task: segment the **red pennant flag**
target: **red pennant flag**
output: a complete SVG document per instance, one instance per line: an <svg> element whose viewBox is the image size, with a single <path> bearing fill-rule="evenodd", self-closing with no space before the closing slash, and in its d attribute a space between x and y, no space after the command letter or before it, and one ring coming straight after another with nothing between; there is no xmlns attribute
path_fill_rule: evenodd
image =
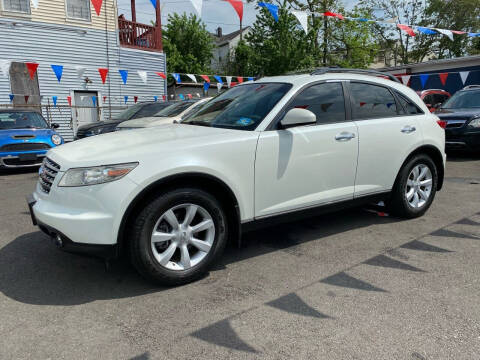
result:
<svg viewBox="0 0 480 360"><path fill-rule="evenodd" d="M192 99L192 94L187 94L188 98L191 99Z"/></svg>
<svg viewBox="0 0 480 360"><path fill-rule="evenodd" d="M156 74L164 79L166 79L166 77L165 73L161 72L156 72Z"/></svg>
<svg viewBox="0 0 480 360"><path fill-rule="evenodd" d="M107 96L103 96L103 103L106 103Z"/></svg>
<svg viewBox="0 0 480 360"><path fill-rule="evenodd" d="M34 63L25 63L29 72L30 78L32 80L34 79L35 75L36 72L39 65L40 64Z"/></svg>
<svg viewBox="0 0 480 360"><path fill-rule="evenodd" d="M237 77L238 83L243 83L243 77Z"/></svg>
<svg viewBox="0 0 480 360"><path fill-rule="evenodd" d="M452 33L461 35L462 34L466 34L466 33L465 31L451 30Z"/></svg>
<svg viewBox="0 0 480 360"><path fill-rule="evenodd" d="M166 101L166 95L163 95L162 97L163 101Z"/></svg>
<svg viewBox="0 0 480 360"><path fill-rule="evenodd" d="M134 103L137 103L138 99L138 96L134 96Z"/></svg>
<svg viewBox="0 0 480 360"><path fill-rule="evenodd" d="M109 70L106 68L99 68L98 71L100 74L102 81L103 84L105 84L107 75Z"/></svg>
<svg viewBox="0 0 480 360"><path fill-rule="evenodd" d="M24 97L25 99L25 103L28 103L29 97L29 95L25 95Z"/></svg>
<svg viewBox="0 0 480 360"><path fill-rule="evenodd" d="M230 3L237 13L240 21L242 21L243 15L243 2L240 0L225 0Z"/></svg>
<svg viewBox="0 0 480 360"><path fill-rule="evenodd" d="M360 102L360 107L363 107L366 103L367 102Z"/></svg>
<svg viewBox="0 0 480 360"><path fill-rule="evenodd" d="M324 16L336 17L342 20L344 20L344 19L343 15L339 13L335 13L328 11L323 13Z"/></svg>
<svg viewBox="0 0 480 360"><path fill-rule="evenodd" d="M231 82L230 86L233 87L237 85L238 83L239 82L232 81Z"/></svg>
<svg viewBox="0 0 480 360"><path fill-rule="evenodd" d="M71 96L67 96L67 100L70 107L72 106L72 97Z"/></svg>
<svg viewBox="0 0 480 360"><path fill-rule="evenodd" d="M439 75L442 85L445 86L447 78L449 74L450 73L440 73Z"/></svg>
<svg viewBox="0 0 480 360"><path fill-rule="evenodd" d="M409 35L411 36L415 36L416 35L412 28L409 27L409 26L402 24L397 24L397 27L405 32Z"/></svg>
<svg viewBox="0 0 480 360"><path fill-rule="evenodd" d="M208 76L206 75L200 75L201 78L205 81L209 83L210 83L210 80Z"/></svg>
<svg viewBox="0 0 480 360"><path fill-rule="evenodd" d="M102 5L103 0L91 0L91 1L98 16L100 15L100 13Z"/></svg>

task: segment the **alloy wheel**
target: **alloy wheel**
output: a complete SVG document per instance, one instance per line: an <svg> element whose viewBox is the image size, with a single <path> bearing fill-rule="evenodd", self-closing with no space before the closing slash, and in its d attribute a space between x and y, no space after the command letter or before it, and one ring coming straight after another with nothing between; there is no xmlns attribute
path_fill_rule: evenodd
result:
<svg viewBox="0 0 480 360"><path fill-rule="evenodd" d="M405 190L405 197L409 205L410 206L415 209L419 209L423 207L427 202L430 197L432 191L433 179L431 171L427 165L423 164L417 164L411 171L407 179Z"/></svg>

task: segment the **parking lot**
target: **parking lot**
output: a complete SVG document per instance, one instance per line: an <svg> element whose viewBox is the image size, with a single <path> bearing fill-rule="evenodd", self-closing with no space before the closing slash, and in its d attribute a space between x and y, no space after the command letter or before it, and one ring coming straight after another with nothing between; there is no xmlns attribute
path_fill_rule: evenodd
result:
<svg viewBox="0 0 480 360"><path fill-rule="evenodd" d="M24 198L32 190L37 178L36 170L2 173L0 179L0 359L79 359L220 359L224 358L371 359L476 359L480 351L480 159L456 155L448 161L444 188L437 196L430 211L423 217L405 222L360 208L266 229L244 235L242 248L228 247L223 262L200 281L177 288L159 288L145 281L124 261L113 262L107 272L103 262L97 259L61 252L32 224Z"/></svg>

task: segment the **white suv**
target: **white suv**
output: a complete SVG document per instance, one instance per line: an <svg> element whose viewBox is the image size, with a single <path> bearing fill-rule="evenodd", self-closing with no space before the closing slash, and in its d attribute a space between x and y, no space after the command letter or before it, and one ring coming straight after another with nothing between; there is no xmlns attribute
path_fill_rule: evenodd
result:
<svg viewBox="0 0 480 360"><path fill-rule="evenodd" d="M442 188L445 159L445 136L436 116L432 114L414 91L395 81L394 76L362 71L322 69L310 74L266 78L236 86L203 105L191 116L179 124L107 134L81 140L50 150L41 170L40 179L29 201L33 220L63 248L99 253L108 257L127 250L133 264L141 274L160 283L179 284L197 279L220 257L228 239L239 241L242 232L263 225L368 202L385 201L391 213L406 218L421 216L430 206L438 189Z"/></svg>

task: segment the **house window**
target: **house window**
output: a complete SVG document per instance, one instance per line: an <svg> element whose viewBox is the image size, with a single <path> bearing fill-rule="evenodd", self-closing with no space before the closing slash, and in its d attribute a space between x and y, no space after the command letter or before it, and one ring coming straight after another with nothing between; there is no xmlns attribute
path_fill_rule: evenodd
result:
<svg viewBox="0 0 480 360"><path fill-rule="evenodd" d="M68 18L85 20L90 21L90 0L66 0L67 4L67 16Z"/></svg>
<svg viewBox="0 0 480 360"><path fill-rule="evenodd" d="M19 12L23 13L30 14L30 0L3 0L3 10L6 11Z"/></svg>

